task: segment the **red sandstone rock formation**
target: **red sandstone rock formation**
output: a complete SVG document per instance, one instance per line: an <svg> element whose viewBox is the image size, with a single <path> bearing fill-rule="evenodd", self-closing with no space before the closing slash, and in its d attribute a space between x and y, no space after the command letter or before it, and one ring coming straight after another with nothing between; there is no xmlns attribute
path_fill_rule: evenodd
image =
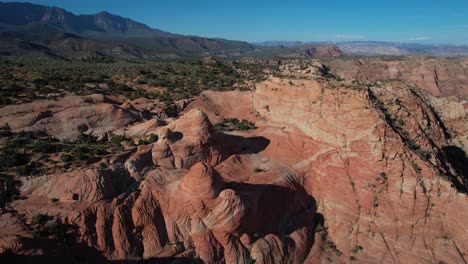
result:
<svg viewBox="0 0 468 264"><path fill-rule="evenodd" d="M379 58L365 58L357 60L331 60L326 64L330 66L332 72L346 79L370 80L370 81L387 79L388 80L396 79L410 81L414 83L436 96L446 96L453 95L467 99L468 95L468 81L466 78L468 71L468 60L466 57L452 58L431 58L414 56L412 57L405 57L391 58L383 60Z"/></svg>
<svg viewBox="0 0 468 264"><path fill-rule="evenodd" d="M159 140L102 158L107 167L92 164L63 173L24 179L21 193L25 199L15 201L10 205L23 220L11 214L1 214L0 248L22 255L47 256L52 251L44 244L35 244L32 251L25 241L35 240L28 228L36 214L46 214L56 222L72 225L75 245L65 251L69 255L78 254L85 260L116 260L174 259L215 263L344 263L356 260L360 263L465 263L468 250L468 230L462 219L468 218L466 168L451 156L457 154L450 131L455 127L460 134L457 138L466 138L466 109L460 101L435 97L410 84L395 81L365 86L361 89L348 89L344 85L332 88L319 81L271 78L258 84L254 92L205 92L187 107L179 118L162 120L163 116L147 121L141 120L138 107L97 96L90 101L83 98L67 98L56 103L47 117L37 118L48 103L43 102L20 106L29 113L15 120L8 114L11 109L2 108L0 123L8 121L15 130L43 131L58 137L70 137L81 130L73 125L87 123L87 133L118 132L134 136L157 134ZM213 124L230 117L253 121L258 129L225 133L214 130ZM81 106L65 106L65 102L75 102L79 105L91 103L81 112ZM450 106L445 114L437 113L436 108L445 105ZM55 129L54 122L66 122L64 128ZM52 203L50 198L58 198L60 202Z"/></svg>

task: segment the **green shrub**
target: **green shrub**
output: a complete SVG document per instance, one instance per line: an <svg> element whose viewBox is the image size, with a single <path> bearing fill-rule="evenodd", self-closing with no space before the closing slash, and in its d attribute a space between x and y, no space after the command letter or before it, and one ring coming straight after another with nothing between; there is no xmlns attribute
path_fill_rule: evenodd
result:
<svg viewBox="0 0 468 264"><path fill-rule="evenodd" d="M325 247L326 247L333 251L337 256L341 256L343 253L338 249L333 241L327 239L325 242Z"/></svg>
<svg viewBox="0 0 468 264"><path fill-rule="evenodd" d="M36 214L38 215L34 215L32 218L31 224L34 225L44 225L50 220L50 216L49 216L46 214Z"/></svg>
<svg viewBox="0 0 468 264"><path fill-rule="evenodd" d="M153 143L158 141L158 136L154 134L150 134L148 141L149 143Z"/></svg>
<svg viewBox="0 0 468 264"><path fill-rule="evenodd" d="M63 224L57 220L51 221L51 218L46 215L40 215L41 217L40 219L36 219L36 223L33 219L33 230L32 232L35 237L40 238L50 238L63 241L69 241L70 238L68 234L72 227L71 225Z"/></svg>
<svg viewBox="0 0 468 264"><path fill-rule="evenodd" d="M216 124L215 127L218 131L224 131L243 130L252 130L257 128L253 122L248 121L244 119L241 121L237 118L225 118L223 122L221 123Z"/></svg>
<svg viewBox="0 0 468 264"><path fill-rule="evenodd" d="M422 149L418 149L415 151L417 155L421 157L422 159L427 160L431 159L432 155L430 151Z"/></svg>
<svg viewBox="0 0 468 264"><path fill-rule="evenodd" d="M0 174L0 208L4 208L7 204L13 200L20 194L19 191L19 187L21 183L20 181L14 180L12 176L11 176Z"/></svg>
<svg viewBox="0 0 468 264"><path fill-rule="evenodd" d="M359 245L357 245L350 251L355 254L361 250L363 250L363 247Z"/></svg>
<svg viewBox="0 0 468 264"><path fill-rule="evenodd" d="M416 142L414 139L405 139L405 143L409 148L413 150L417 150L421 148L420 147Z"/></svg>
<svg viewBox="0 0 468 264"><path fill-rule="evenodd" d="M65 162L63 163L69 162L73 160L73 157L71 155L67 154L61 154L59 158L61 162Z"/></svg>
<svg viewBox="0 0 468 264"><path fill-rule="evenodd" d="M30 176L36 173L37 173L35 164L29 164L27 165L19 166L15 168L15 173L22 176Z"/></svg>
<svg viewBox="0 0 468 264"><path fill-rule="evenodd" d="M54 153L58 151L58 150L57 146L47 142L43 141L36 141L29 146L33 152L46 154L49 153Z"/></svg>
<svg viewBox="0 0 468 264"><path fill-rule="evenodd" d="M420 173L422 170L413 160L412 163L411 162L413 169L414 169L416 173Z"/></svg>
<svg viewBox="0 0 468 264"><path fill-rule="evenodd" d="M121 142L125 141L128 139L124 136L126 135L112 135L110 139L110 142L116 145L121 144Z"/></svg>
<svg viewBox="0 0 468 264"><path fill-rule="evenodd" d="M11 135L12 133L11 134L11 129L8 123L6 123L1 127L0 128L0 137L6 137Z"/></svg>
<svg viewBox="0 0 468 264"><path fill-rule="evenodd" d="M5 149L0 152L0 169L7 168L11 168L16 166L20 166L28 163L29 159L28 155L23 154L15 152L15 151L7 149L5 151Z"/></svg>
<svg viewBox="0 0 468 264"><path fill-rule="evenodd" d="M71 156L74 161L80 162L87 161L89 157L88 153L90 152L89 148L88 148L84 146L77 146L73 148L71 152Z"/></svg>
<svg viewBox="0 0 468 264"><path fill-rule="evenodd" d="M95 136L82 133L75 141L76 144L92 144L97 142L97 138Z"/></svg>

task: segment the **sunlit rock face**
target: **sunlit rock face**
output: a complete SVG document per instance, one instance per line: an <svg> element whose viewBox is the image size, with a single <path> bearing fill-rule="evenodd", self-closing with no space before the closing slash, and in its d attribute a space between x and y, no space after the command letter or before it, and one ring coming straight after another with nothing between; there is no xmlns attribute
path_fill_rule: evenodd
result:
<svg viewBox="0 0 468 264"><path fill-rule="evenodd" d="M108 132L142 136L156 135L158 140L130 147L120 153L111 153L95 163L46 176L25 178L21 189L22 198L10 204L29 223L36 214L48 214L55 222L72 226L69 232L74 235L72 251L87 260L141 261L145 260L220 263L342 263L354 261L361 263L463 263L468 249L467 230L461 219L468 217L466 194L467 189L463 150L452 142L466 137L466 112L463 102L445 97L436 97L413 85L397 80L352 88L346 83L311 78L299 79L272 78L256 85L255 91L204 92L181 111L177 118L143 120L141 111L131 105L97 96L85 101L105 108L106 118L98 118L102 113L93 109L92 133L106 138ZM10 214L2 214L0 224L11 227L0 230L0 246L17 254L47 256L54 241L42 244ZM219 131L212 125L233 117L255 123L255 129L236 131ZM41 130L37 123L26 117L11 127L18 130ZM43 128L48 134L72 136L71 122L59 121L67 125L61 130ZM58 112L52 112L46 127L59 120ZM83 102L83 98L64 98L68 102ZM66 118L84 117L90 113L81 112ZM44 106L33 104L24 107L41 110ZM3 113L1 121L12 118ZM440 114L442 106L447 106L447 111ZM50 202L55 197L59 203Z"/></svg>

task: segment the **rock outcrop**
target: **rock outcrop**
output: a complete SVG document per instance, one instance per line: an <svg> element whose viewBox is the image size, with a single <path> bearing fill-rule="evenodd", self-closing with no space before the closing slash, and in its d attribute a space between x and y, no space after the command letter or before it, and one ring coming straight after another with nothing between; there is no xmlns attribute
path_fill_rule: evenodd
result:
<svg viewBox="0 0 468 264"><path fill-rule="evenodd" d="M48 100L34 102L17 106L8 106L1 109L0 114L0 124L7 124L11 127L13 131L28 131L50 135L60 139L73 139L84 133L100 136L114 132L140 120L139 112L127 107L119 107L118 102L114 102L105 96L97 94L83 97L73 96L66 97L54 103Z"/></svg>
<svg viewBox="0 0 468 264"><path fill-rule="evenodd" d="M331 60L327 62L332 72L343 78L348 79L366 80L370 81L398 79L399 80L410 81L429 92L435 96L448 96L453 95L466 100L468 97L468 82L466 78L468 70L468 61L467 57L451 58L404 57L400 57L395 59L365 58L357 60Z"/></svg>
<svg viewBox="0 0 468 264"><path fill-rule="evenodd" d="M206 115L201 111L193 109L174 122L165 127L160 129L158 134L159 140L153 145L152 152L153 160L154 164L166 168L189 168L198 161L206 161L215 164L222 158L222 153L219 147L220 143L217 143L214 137L214 128Z"/></svg>

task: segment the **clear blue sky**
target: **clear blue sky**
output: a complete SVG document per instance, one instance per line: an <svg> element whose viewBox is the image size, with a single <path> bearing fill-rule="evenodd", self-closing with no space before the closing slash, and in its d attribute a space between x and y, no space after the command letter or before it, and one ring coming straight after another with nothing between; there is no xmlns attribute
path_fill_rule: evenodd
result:
<svg viewBox="0 0 468 264"><path fill-rule="evenodd" d="M175 33L251 41L280 40L321 41L348 41L371 40L430 43L468 44L468 0L304 0L257 0L147 0L29 0L33 3L62 7L76 14L96 13L103 10L139 21L152 27Z"/></svg>

